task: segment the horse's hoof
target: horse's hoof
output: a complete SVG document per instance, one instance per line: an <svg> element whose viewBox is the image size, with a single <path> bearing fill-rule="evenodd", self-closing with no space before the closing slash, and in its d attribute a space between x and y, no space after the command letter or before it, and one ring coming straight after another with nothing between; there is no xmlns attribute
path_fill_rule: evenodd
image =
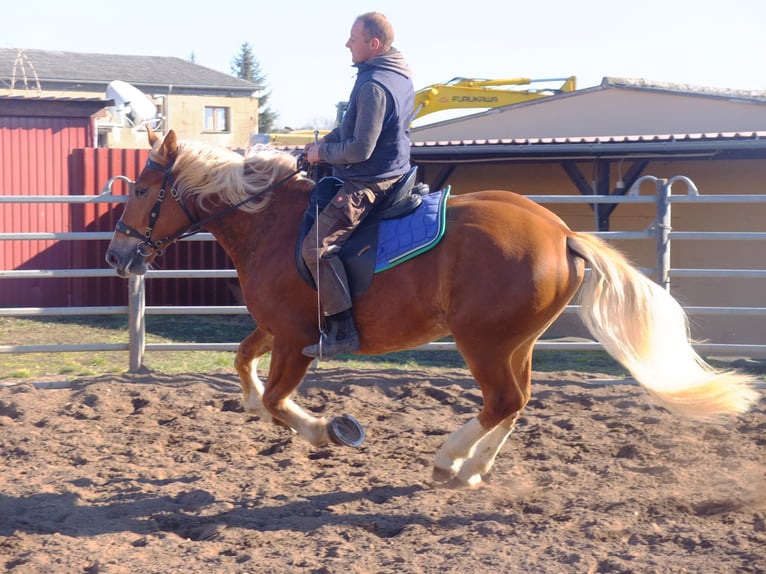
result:
<svg viewBox="0 0 766 574"><path fill-rule="evenodd" d="M441 483L440 487L455 490L467 490L476 489L483 484L480 475L475 475L467 480L463 480L458 476L454 477L447 482Z"/></svg>
<svg viewBox="0 0 766 574"><path fill-rule="evenodd" d="M434 467L432 477L434 482L438 483L439 487L458 490L463 489L470 489L477 488L482 482L481 476L477 474L465 479L449 470L438 467Z"/></svg>
<svg viewBox="0 0 766 574"><path fill-rule="evenodd" d="M435 466L433 469L432 477L435 482L445 483L451 480L457 474L448 469L441 468Z"/></svg>
<svg viewBox="0 0 766 574"><path fill-rule="evenodd" d="M354 447L358 447L364 442L366 435L362 426L355 418L350 415L345 414L331 420L328 425L328 432L331 440L336 444Z"/></svg>

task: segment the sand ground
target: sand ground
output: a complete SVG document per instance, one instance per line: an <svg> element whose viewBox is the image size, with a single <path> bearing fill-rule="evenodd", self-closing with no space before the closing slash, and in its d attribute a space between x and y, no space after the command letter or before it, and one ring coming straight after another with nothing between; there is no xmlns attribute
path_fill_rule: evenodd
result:
<svg viewBox="0 0 766 574"><path fill-rule="evenodd" d="M360 370L331 366L310 372L295 399L310 412L329 415L350 413L366 427L367 441L359 448L314 448L288 432L242 411L238 381L234 372L105 376L66 381L64 388L42 388L29 383L0 387L0 454L2 461L0 500L0 567L12 573L305 573L498 572L553 573L766 573L766 400L750 413L721 424L703 424L679 418L653 406L650 398L630 380L605 384L582 372L534 373L533 398L482 487L469 491L444 489L430 482L434 454L449 433L477 412L482 398L466 370Z"/></svg>

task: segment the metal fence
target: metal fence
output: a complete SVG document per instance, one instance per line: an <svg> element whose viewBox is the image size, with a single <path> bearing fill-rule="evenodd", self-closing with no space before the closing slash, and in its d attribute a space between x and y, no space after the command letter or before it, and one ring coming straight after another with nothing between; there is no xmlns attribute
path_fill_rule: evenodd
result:
<svg viewBox="0 0 766 574"><path fill-rule="evenodd" d="M583 203L588 204L656 203L656 219L644 231L600 232L593 233L607 240L656 240L656 267L641 270L669 290L671 277L766 278L766 269L670 269L670 249L672 240L708 240L712 241L743 240L766 241L766 232L688 232L671 230L671 205L675 203L711 203L766 204L766 195L735 195L701 196L692 181L682 175L667 179L646 176L639 179L625 196L600 195L578 196L544 195L527 197L541 204ZM236 278L235 270L202 269L198 270L149 270L145 276L133 276L128 279L128 306L28 307L0 307L0 316L23 317L115 315L120 314L128 316L128 341L124 343L0 345L0 353L128 351L129 369L134 372L142 367L146 351L173 351L190 350L213 351L235 351L240 342L198 343L146 343L145 320L146 315L199 315L248 314L245 306L147 306L145 302L146 280L153 278ZM19 203L121 203L127 201L127 196L111 195L111 181L127 177L118 176L109 182L100 196L0 196L0 204ZM111 269L98 269L0 270L0 279L76 277L80 278L113 277L116 273ZM40 232L36 233L0 233L0 241L33 241L37 240L78 241L109 240L112 232ZM711 344L694 345L700 354L766 356L766 344ZM688 315L714 315L766 317L766 307L704 306L685 306ZM602 349L601 344L591 341L543 341L536 343L536 349L570 351L595 350ZM418 350L455 350L455 344L447 342L438 342L422 346ZM640 186L648 181L655 186L655 195L639 195ZM683 181L687 193L673 195L670 188L678 181ZM183 241L215 241L210 234L200 233ZM564 313L575 313L579 306L569 304Z"/></svg>

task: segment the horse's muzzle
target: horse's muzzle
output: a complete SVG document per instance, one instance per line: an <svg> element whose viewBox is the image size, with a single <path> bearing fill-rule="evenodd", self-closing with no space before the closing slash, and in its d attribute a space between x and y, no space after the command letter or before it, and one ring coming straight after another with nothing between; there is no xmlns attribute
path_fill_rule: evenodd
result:
<svg viewBox="0 0 766 574"><path fill-rule="evenodd" d="M105 256L106 263L114 268L119 276L123 278L127 278L131 275L142 275L146 273L147 269L146 257L140 249L136 249L128 255L112 248L108 250Z"/></svg>

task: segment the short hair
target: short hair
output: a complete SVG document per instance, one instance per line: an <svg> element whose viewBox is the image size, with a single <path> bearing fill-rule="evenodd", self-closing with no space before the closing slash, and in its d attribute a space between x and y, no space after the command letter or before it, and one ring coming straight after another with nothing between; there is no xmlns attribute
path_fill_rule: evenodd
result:
<svg viewBox="0 0 766 574"><path fill-rule="evenodd" d="M380 41L384 51L389 50L394 42L394 30L392 25L385 15L377 12L368 12L357 17L357 20L362 22L366 33L369 39L378 38Z"/></svg>

